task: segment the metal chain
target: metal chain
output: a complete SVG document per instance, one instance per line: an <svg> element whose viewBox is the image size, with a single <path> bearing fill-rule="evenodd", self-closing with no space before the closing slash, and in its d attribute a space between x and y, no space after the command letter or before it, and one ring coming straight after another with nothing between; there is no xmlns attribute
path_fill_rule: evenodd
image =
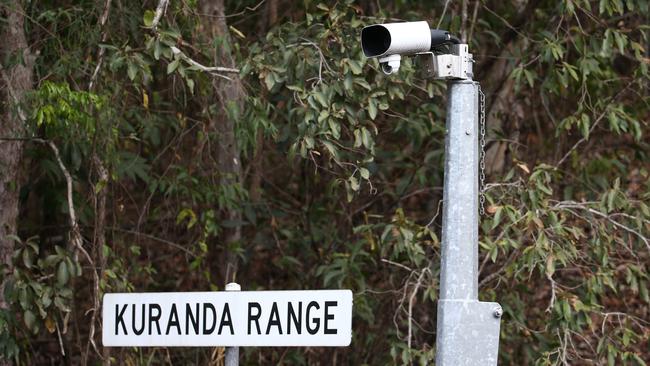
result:
<svg viewBox="0 0 650 366"><path fill-rule="evenodd" d="M479 158L480 159L479 166L479 213L482 217L485 213L485 143L486 128L485 101L485 96L479 84L478 88L479 96L479 116L480 134L479 143L480 147Z"/></svg>

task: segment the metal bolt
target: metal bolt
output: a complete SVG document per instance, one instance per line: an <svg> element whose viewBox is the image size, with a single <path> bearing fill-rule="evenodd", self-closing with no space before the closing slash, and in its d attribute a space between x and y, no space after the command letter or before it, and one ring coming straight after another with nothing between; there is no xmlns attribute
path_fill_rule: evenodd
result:
<svg viewBox="0 0 650 366"><path fill-rule="evenodd" d="M496 307L493 312L493 316L496 318L500 318L503 314L503 311L501 307Z"/></svg>
<svg viewBox="0 0 650 366"><path fill-rule="evenodd" d="M471 134L469 130L467 130L465 131L466 135L470 136L469 135Z"/></svg>

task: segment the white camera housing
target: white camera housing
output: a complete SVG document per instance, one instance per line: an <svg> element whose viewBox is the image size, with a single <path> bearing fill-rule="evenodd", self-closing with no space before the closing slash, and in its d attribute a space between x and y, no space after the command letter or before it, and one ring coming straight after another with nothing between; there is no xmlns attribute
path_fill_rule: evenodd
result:
<svg viewBox="0 0 650 366"><path fill-rule="evenodd" d="M424 60L424 68L425 76L446 80L457 79L469 79L473 78L472 66L473 60L472 55L468 51L468 46L464 44L444 30L436 29L430 29L427 21L419 21L415 22L387 23L367 26L361 30L361 44L364 55L370 58L375 57L379 58L380 65L383 72L388 75L397 72L400 67L402 56L417 55Z"/></svg>
<svg viewBox="0 0 650 366"><path fill-rule="evenodd" d="M391 23L371 25L363 28L361 34L361 40L363 52L366 57L379 57L379 61L383 72L387 74L393 73L399 70L400 65L401 55L410 55L422 52L430 51L432 40L432 33L426 21L420 21L416 22Z"/></svg>

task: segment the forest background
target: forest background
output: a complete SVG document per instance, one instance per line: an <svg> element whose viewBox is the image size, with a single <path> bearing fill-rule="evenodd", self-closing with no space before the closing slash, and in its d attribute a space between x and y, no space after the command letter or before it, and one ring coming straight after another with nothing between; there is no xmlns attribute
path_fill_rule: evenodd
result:
<svg viewBox="0 0 650 366"><path fill-rule="evenodd" d="M64 364L222 364L223 348L104 348L101 344L101 295L108 292L223 290L225 282L235 279L245 290L347 288L354 292L353 342L349 348L244 348L241 355L242 364L343 365L433 364L438 287L446 99L445 83L422 78L408 59L397 76L383 76L376 61L363 58L359 42L360 29L366 24L403 20L428 20L432 28L446 29L467 41L476 61L474 70L487 98L486 212L480 223L480 299L500 302L504 308L499 355L501 365L644 365L650 362L649 268L650 263L649 94L650 49L648 0L384 1L346 1L102 0L0 1L0 113L0 253L3 289L0 298L0 363L5 365Z"/></svg>

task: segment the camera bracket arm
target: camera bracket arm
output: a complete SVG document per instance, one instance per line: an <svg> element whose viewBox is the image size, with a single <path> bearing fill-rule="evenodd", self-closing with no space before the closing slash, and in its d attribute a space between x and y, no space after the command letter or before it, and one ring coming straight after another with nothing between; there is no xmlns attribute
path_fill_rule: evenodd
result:
<svg viewBox="0 0 650 366"><path fill-rule="evenodd" d="M420 66L419 67L426 77L444 80L472 80L473 76L473 55L469 53L467 44L451 44L449 54L437 54L433 52L422 52L417 54Z"/></svg>

